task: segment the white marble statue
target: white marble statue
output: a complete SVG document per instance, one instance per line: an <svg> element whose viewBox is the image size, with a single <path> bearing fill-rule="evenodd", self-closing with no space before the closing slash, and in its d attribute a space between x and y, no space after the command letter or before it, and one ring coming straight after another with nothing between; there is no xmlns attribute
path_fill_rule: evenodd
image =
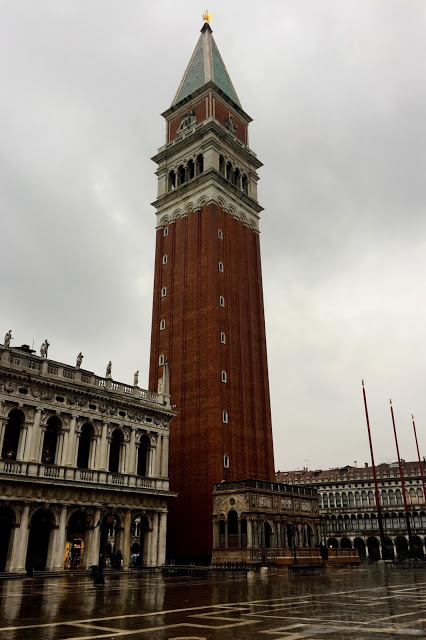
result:
<svg viewBox="0 0 426 640"><path fill-rule="evenodd" d="M83 360L83 356L82 352L80 352L77 357L76 362L76 368L80 368Z"/></svg>
<svg viewBox="0 0 426 640"><path fill-rule="evenodd" d="M12 337L12 330L9 330L6 334L4 338L4 344L5 348L9 348L10 346L10 342L13 338Z"/></svg>
<svg viewBox="0 0 426 640"><path fill-rule="evenodd" d="M48 349L50 345L47 339L45 339L45 340L41 346L40 351L40 356L43 358L47 358L48 350Z"/></svg>
<svg viewBox="0 0 426 640"><path fill-rule="evenodd" d="M164 384L163 377L161 377L158 381L158 394L163 394Z"/></svg>
<svg viewBox="0 0 426 640"><path fill-rule="evenodd" d="M138 386L139 372L139 370L137 370L134 374L134 386Z"/></svg>
<svg viewBox="0 0 426 640"><path fill-rule="evenodd" d="M106 378L111 378L112 376L112 364L110 360L109 362L106 369Z"/></svg>

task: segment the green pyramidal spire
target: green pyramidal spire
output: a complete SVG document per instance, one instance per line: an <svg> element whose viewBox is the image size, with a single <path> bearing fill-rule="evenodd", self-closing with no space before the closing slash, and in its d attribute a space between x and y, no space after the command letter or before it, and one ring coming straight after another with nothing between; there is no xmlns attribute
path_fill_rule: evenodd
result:
<svg viewBox="0 0 426 640"><path fill-rule="evenodd" d="M214 82L218 88L226 94L232 101L241 107L241 105L231 80L213 37L211 27L206 22L201 30L201 34L172 104L173 106L181 101L210 81Z"/></svg>

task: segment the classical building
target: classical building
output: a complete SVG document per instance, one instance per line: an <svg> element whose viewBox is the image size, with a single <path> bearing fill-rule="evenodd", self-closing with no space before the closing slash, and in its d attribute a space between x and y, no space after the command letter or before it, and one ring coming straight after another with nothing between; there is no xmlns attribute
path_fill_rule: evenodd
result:
<svg viewBox="0 0 426 640"><path fill-rule="evenodd" d="M81 368L81 353L75 367L47 359L47 340L42 347L42 356L38 356L27 346L11 349L9 344L0 347L0 571L21 572L30 567L54 571L66 568L87 568L91 565L117 563L155 566L165 563L166 522L168 499L175 494L169 491L168 463L169 423L174 413L170 407L167 366L162 381L164 393L147 391L135 386L122 384L112 379L110 363L105 379Z"/></svg>
<svg viewBox="0 0 426 640"><path fill-rule="evenodd" d="M242 481L218 483L214 485L213 502L214 541L212 563L217 564L233 562L251 564L264 564L270 561L285 560L294 561L294 557L309 556L321 539L320 520L318 509L318 498L316 489L280 483L246 479Z"/></svg>
<svg viewBox="0 0 426 640"><path fill-rule="evenodd" d="M330 470L276 472L277 481L315 488L318 492L324 543L329 547L346 549L353 548L357 549L361 558L371 557L378 558L381 552L380 538L373 472L373 468L366 463L364 467L347 466ZM385 558L389 559L406 557L409 549L409 542L400 480L398 463L381 464L376 467L385 538L384 551ZM426 505L418 462L403 462L404 480L412 533L411 549L419 558L426 554ZM426 462L423 462L423 470L426 475Z"/></svg>
<svg viewBox="0 0 426 640"><path fill-rule="evenodd" d="M168 530L168 555L176 560L209 561L213 547L212 514L212 492L214 483L254 478L270 482L274 480L274 467L259 236L259 216L262 209L257 198L258 169L263 165L249 146L248 126L252 119L243 109L213 37L210 25L206 22L170 108L163 113L166 123L166 143L152 159L157 163L158 193L155 203L157 226L150 374L150 389L155 389L164 361L169 361L171 402L179 414L173 419L171 432L170 483L179 496L170 506Z"/></svg>

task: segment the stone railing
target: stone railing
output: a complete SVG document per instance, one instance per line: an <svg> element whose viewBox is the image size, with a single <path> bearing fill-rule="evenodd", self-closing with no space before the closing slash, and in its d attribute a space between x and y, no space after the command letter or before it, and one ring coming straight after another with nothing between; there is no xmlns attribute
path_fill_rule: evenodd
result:
<svg viewBox="0 0 426 640"><path fill-rule="evenodd" d="M214 491L220 492L229 491L238 491L244 489L256 489L264 491L269 491L283 493L290 493L296 495L317 496L317 490L315 489L298 485L289 485L280 483L250 479L231 482L223 482L214 484Z"/></svg>
<svg viewBox="0 0 426 640"><path fill-rule="evenodd" d="M76 482L86 484L105 485L122 489L123 487L136 488L140 490L147 489L158 491L169 491L169 482L168 478L163 478L139 476L132 474L114 473L102 470L81 469L54 465L47 465L35 462L28 462L0 460L0 476L22 476L29 480L33 479L37 481L41 478L52 480L64 480L72 483Z"/></svg>
<svg viewBox="0 0 426 640"><path fill-rule="evenodd" d="M108 392L122 395L142 401L170 408L170 396L143 389L116 381L110 378L100 377L89 371L70 366L33 355L29 355L16 349L5 349L0 346L0 362L14 370L19 370L23 372L30 371L39 374L41 378L50 379L67 383L72 382L80 384L85 388L90 387Z"/></svg>

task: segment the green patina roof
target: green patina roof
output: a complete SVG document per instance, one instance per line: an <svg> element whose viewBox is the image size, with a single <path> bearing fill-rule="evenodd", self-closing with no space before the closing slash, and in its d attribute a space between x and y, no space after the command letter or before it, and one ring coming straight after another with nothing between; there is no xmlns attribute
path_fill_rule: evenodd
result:
<svg viewBox="0 0 426 640"><path fill-rule="evenodd" d="M209 81L213 81L229 98L239 105L240 103L216 44L213 38L211 28L205 25L203 29L176 95L173 101L172 105L176 104L200 88Z"/></svg>

